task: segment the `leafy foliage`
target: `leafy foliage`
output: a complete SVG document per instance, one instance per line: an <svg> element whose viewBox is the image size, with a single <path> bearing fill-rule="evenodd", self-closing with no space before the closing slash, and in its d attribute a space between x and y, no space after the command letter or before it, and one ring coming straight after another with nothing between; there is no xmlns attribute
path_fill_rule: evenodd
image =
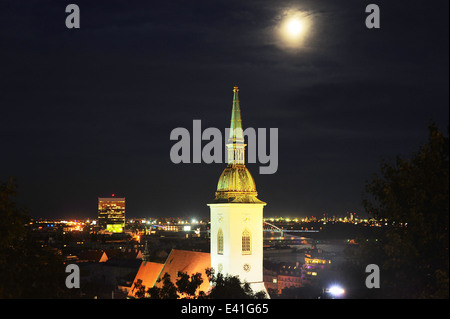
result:
<svg viewBox="0 0 450 319"><path fill-rule="evenodd" d="M195 298L196 296L196 292L197 290L203 282L203 281L202 277L200 273L193 274L189 277L190 276L186 273L183 272L179 274L179 278L176 282L176 284L178 288L178 292L183 295L183 294L191 298ZM200 292L200 295L203 295L203 292Z"/></svg>
<svg viewBox="0 0 450 319"><path fill-rule="evenodd" d="M133 289L136 290L135 296L138 298L143 298L147 297L151 299L174 299L178 298L197 299L264 299L266 295L264 291L254 293L247 282L242 283L237 276L224 275L220 273L215 277L214 271L210 269L206 269L207 276L212 286L208 294L202 291L196 292L203 282L202 277L200 273L196 273L189 276L187 273L181 272L178 274L178 278L174 284L171 279L169 274L165 273L163 277L158 279L158 283L162 281L162 285L156 285L148 289L143 285L141 279L137 279Z"/></svg>
<svg viewBox="0 0 450 319"><path fill-rule="evenodd" d="M449 143L448 136L444 137L435 124L430 124L429 129L429 140L409 159L397 158L394 165L383 160L381 164L381 173L374 175L371 181L366 183L366 193L363 199L366 210L374 215L376 219L387 219L390 227L380 244L361 249L361 254L365 255L366 261L370 255L379 261L382 274L383 286L388 287L389 297L425 297L448 298L448 285L449 257L448 253L449 237Z"/></svg>
<svg viewBox="0 0 450 319"><path fill-rule="evenodd" d="M22 238L25 234L25 228L24 226L28 219L25 210L18 209L12 197L16 196L17 185L12 177L5 183L0 183L0 188L0 250L8 248Z"/></svg>
<svg viewBox="0 0 450 319"><path fill-rule="evenodd" d="M149 298L152 299L177 299L178 297L177 290L178 292L178 290L174 283L171 281L169 273L165 273L162 279L163 284L162 287L155 286L148 289L147 292L149 294ZM158 282L162 281L158 278Z"/></svg>
<svg viewBox="0 0 450 319"><path fill-rule="evenodd" d="M200 273L193 274L190 276L186 273L180 272L178 278L175 284L173 283L169 274L165 273L163 277L158 279L157 284L162 281L162 285L155 285L147 289L142 283L141 279L136 280L133 290L136 290L135 294L136 298L143 298L147 297L151 299L176 299L182 296L183 298L190 299L198 298L204 296L204 292L200 291L198 295L196 294L197 290L203 282L202 277Z"/></svg>
<svg viewBox="0 0 450 319"><path fill-rule="evenodd" d="M214 270L207 270L207 273L211 283L212 283L212 287L210 293L208 294L208 298L213 299L263 299L267 296L264 291L254 293L250 286L247 282L242 283L238 276L226 275L225 277L222 273L214 274Z"/></svg>
<svg viewBox="0 0 450 319"><path fill-rule="evenodd" d="M62 258L55 251L41 245L38 241L31 236L30 232L25 226L29 219L25 210L18 209L13 199L16 194L17 186L13 178L10 178L8 182L0 184L0 294L0 298L61 298L68 297L74 293L65 287L65 268Z"/></svg>

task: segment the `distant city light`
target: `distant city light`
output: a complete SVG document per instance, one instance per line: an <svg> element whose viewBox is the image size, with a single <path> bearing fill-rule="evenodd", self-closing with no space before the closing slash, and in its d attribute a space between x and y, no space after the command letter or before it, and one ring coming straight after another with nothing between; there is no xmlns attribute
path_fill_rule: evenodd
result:
<svg viewBox="0 0 450 319"><path fill-rule="evenodd" d="M339 297L345 294L345 290L341 287L337 285L334 285L332 286L325 291L335 297Z"/></svg>

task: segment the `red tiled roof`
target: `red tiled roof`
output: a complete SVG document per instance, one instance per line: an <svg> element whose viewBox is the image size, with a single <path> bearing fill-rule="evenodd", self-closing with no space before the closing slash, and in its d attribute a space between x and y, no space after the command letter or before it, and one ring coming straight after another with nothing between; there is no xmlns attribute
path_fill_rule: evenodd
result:
<svg viewBox="0 0 450 319"><path fill-rule="evenodd" d="M173 249L165 262L164 267L161 271L159 277L161 280L165 273L169 274L172 282L176 282L178 276L178 272L186 272L189 276L198 272L202 274L203 282L197 291L202 291L207 292L210 286L205 270L211 267L211 260L210 253L199 252ZM160 283L156 283L157 286L163 286L162 280Z"/></svg>
<svg viewBox="0 0 450 319"><path fill-rule="evenodd" d="M123 251L120 249L106 249L105 252L108 257L109 258L118 257L116 258L129 259L135 259L139 257L138 254L139 256L140 251L137 251L133 250L129 251L127 250Z"/></svg>
<svg viewBox="0 0 450 319"><path fill-rule="evenodd" d="M202 274L203 283L202 283L197 292L202 291L206 292L209 290L210 286L205 270L211 267L210 253L198 252L173 249L166 260L165 264L161 264L150 262L142 262L137 274L130 289L129 296L134 297L135 291L133 289L138 278L142 280L142 284L146 286L146 289L153 287L154 285L161 286L164 284L161 280L158 284L156 279L164 277L165 272L169 274L172 282L175 284L178 277L178 272L186 272L189 276L198 272Z"/></svg>
<svg viewBox="0 0 450 319"><path fill-rule="evenodd" d="M130 290L128 296L134 297L136 292L134 289L136 281L141 278L143 284L147 289L153 287L159 275L162 268L163 268L164 264L157 263L151 262L146 262L142 262L140 267L133 282Z"/></svg>
<svg viewBox="0 0 450 319"><path fill-rule="evenodd" d="M108 259L108 257L103 250L88 250L88 251L84 251L78 254L78 258L80 262L106 262Z"/></svg>

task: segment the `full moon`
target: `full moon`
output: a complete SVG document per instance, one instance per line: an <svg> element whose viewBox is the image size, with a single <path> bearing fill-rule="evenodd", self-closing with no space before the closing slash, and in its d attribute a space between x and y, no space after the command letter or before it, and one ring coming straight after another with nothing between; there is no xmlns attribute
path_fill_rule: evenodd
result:
<svg viewBox="0 0 450 319"><path fill-rule="evenodd" d="M284 47L293 49L302 47L307 36L311 23L311 19L306 13L298 11L289 11L284 15L278 28L278 33L281 40L281 43Z"/></svg>
<svg viewBox="0 0 450 319"><path fill-rule="evenodd" d="M295 37L299 36L301 33L303 29L303 28L302 24L300 20L296 18L293 18L286 22L286 32L289 33L290 36Z"/></svg>

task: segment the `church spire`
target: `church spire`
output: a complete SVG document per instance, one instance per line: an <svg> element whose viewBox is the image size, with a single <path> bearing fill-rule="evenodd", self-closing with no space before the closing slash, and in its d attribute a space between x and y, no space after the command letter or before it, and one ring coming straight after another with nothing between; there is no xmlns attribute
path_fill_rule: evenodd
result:
<svg viewBox="0 0 450 319"><path fill-rule="evenodd" d="M236 85L233 90L234 94L233 99L233 104L231 120L230 126L229 143L244 143L241 115L239 97L238 92L240 91Z"/></svg>
<svg viewBox="0 0 450 319"><path fill-rule="evenodd" d="M220 176L214 201L214 203L264 203L257 198L257 193L255 183L253 178L245 165L245 146L242 125L240 105L238 93L239 91L238 87L234 87L233 107L232 111L229 137L227 147L228 164Z"/></svg>
<svg viewBox="0 0 450 319"><path fill-rule="evenodd" d="M148 244L146 240L145 242L145 246L144 251L142 255L143 255L142 261L146 262L150 260L150 253L148 248Z"/></svg>
<svg viewBox="0 0 450 319"><path fill-rule="evenodd" d="M234 94L233 99L233 105L231 119L229 137L227 146L228 152L228 164L235 165L245 165L245 148L243 131L242 126L241 114L239 96L238 94L239 90L236 85L233 90Z"/></svg>

